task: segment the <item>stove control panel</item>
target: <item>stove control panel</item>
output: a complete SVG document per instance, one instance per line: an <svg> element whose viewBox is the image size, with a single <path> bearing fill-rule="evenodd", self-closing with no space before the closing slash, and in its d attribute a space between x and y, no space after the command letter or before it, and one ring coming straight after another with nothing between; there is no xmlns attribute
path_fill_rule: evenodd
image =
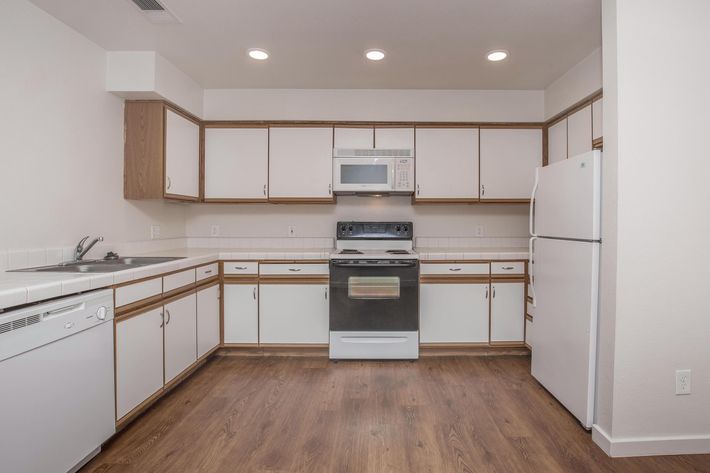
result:
<svg viewBox="0 0 710 473"><path fill-rule="evenodd" d="M412 222L338 222L336 229L337 239L345 240L413 240L413 226Z"/></svg>

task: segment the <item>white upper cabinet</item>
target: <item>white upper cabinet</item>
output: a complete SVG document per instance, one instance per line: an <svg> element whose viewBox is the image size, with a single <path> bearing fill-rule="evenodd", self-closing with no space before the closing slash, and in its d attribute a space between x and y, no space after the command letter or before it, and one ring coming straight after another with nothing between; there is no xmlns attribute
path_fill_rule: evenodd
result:
<svg viewBox="0 0 710 473"><path fill-rule="evenodd" d="M535 168L542 165L542 129L514 129L480 129L480 145L481 199L529 199L531 194L534 182Z"/></svg>
<svg viewBox="0 0 710 473"><path fill-rule="evenodd" d="M550 164L563 160L567 158L567 120L566 118L548 128L548 164Z"/></svg>
<svg viewBox="0 0 710 473"><path fill-rule="evenodd" d="M266 201L268 193L269 133L267 128L205 128L204 152L205 170L205 200L246 200L250 201L259 200Z"/></svg>
<svg viewBox="0 0 710 473"><path fill-rule="evenodd" d="M374 148L374 129L371 127L336 127L334 130L334 148L356 149L361 148Z"/></svg>
<svg viewBox="0 0 710 473"><path fill-rule="evenodd" d="M602 127L603 123L603 111L602 100L603 99L599 98L592 103L592 136L593 140L600 139L603 135L603 131Z"/></svg>
<svg viewBox="0 0 710 473"><path fill-rule="evenodd" d="M375 147L381 149L413 149L415 146L415 135L414 128L398 128L376 127L375 130Z"/></svg>
<svg viewBox="0 0 710 473"><path fill-rule="evenodd" d="M198 198L199 194L200 129L199 125L168 109L166 113L165 150L165 193L171 195Z"/></svg>
<svg viewBox="0 0 710 473"><path fill-rule="evenodd" d="M332 169L333 127L275 127L270 129L269 148L269 197L273 200L332 200Z"/></svg>
<svg viewBox="0 0 710 473"><path fill-rule="evenodd" d="M592 150L592 107L591 104L569 116L567 120L568 134L568 157L571 157L588 152Z"/></svg>
<svg viewBox="0 0 710 473"><path fill-rule="evenodd" d="M438 199L447 200L477 200L479 196L479 130L475 128L418 128L416 132L416 174L415 199L420 200Z"/></svg>

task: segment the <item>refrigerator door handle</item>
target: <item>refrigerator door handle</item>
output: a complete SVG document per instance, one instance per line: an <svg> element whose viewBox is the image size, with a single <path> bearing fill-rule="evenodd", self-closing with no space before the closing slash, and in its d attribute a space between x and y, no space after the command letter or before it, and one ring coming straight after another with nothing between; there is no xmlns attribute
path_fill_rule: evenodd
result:
<svg viewBox="0 0 710 473"><path fill-rule="evenodd" d="M539 168L536 168L534 184L533 189L531 194L529 216L529 231L532 237L536 237L534 222L534 210L535 196L537 191L539 180Z"/></svg>
<svg viewBox="0 0 710 473"><path fill-rule="evenodd" d="M534 241L539 238L536 236L534 236L529 239L529 261L530 269L529 273L530 283L529 281L531 295L532 299L532 306L536 308L536 298L534 284Z"/></svg>

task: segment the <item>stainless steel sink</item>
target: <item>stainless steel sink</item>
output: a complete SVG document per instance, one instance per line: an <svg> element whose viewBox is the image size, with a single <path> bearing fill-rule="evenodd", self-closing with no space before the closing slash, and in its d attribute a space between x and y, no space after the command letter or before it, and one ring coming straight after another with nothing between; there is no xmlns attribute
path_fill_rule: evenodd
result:
<svg viewBox="0 0 710 473"><path fill-rule="evenodd" d="M14 270L11 272L49 272L72 273L106 273L156 264L182 259L182 257L123 257L111 260L90 260L75 262L62 263L57 265L29 268Z"/></svg>

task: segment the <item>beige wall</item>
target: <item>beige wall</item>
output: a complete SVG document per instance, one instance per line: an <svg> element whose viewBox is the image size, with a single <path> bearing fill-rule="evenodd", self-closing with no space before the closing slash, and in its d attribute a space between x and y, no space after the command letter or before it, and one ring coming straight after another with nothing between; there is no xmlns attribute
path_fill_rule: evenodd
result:
<svg viewBox="0 0 710 473"><path fill-rule="evenodd" d="M598 48L547 87L544 92L545 101L544 112L545 120L549 119L602 88L602 48Z"/></svg>
<svg viewBox="0 0 710 473"><path fill-rule="evenodd" d="M603 247L615 247L602 263L602 320L606 322L600 335L603 350L613 346L613 353L600 364L600 411L593 438L615 455L710 452L710 322L707 299L707 269L710 265L710 185L710 157L708 153L710 60L706 47L710 42L710 3L705 0L664 1L604 0L603 7L605 45L605 189L604 214L614 216L615 231L604 230ZM692 395L675 396L675 370L692 369Z"/></svg>
<svg viewBox="0 0 710 473"><path fill-rule="evenodd" d="M184 206L158 202L129 202L122 199L123 149L122 140L123 108L121 99L105 92L105 51L25 0L4 0L0 9L0 77L2 84L0 99L3 109L0 119L2 150L0 154L0 249L70 245L86 234L102 234L110 241L129 241L149 238L150 223L160 223L163 237L184 235Z"/></svg>

